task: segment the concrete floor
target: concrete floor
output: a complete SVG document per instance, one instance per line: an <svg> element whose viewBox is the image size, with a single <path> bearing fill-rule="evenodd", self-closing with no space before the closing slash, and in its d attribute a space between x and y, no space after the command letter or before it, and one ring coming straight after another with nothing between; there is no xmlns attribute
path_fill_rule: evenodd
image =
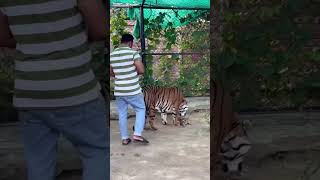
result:
<svg viewBox="0 0 320 180"><path fill-rule="evenodd" d="M209 141L210 143L208 117L207 112L195 112L190 115L190 120L192 124L184 128L182 127L177 127L170 124L166 126L161 125L159 116L156 124L159 129L157 131L145 130L143 135L150 141L150 145L143 145L132 143L127 146L122 145L119 135L118 122L113 120L111 123L111 180L180 180L210 180ZM134 119L130 117L128 128L132 134L132 124L134 123ZM169 124L171 119L168 116Z"/></svg>

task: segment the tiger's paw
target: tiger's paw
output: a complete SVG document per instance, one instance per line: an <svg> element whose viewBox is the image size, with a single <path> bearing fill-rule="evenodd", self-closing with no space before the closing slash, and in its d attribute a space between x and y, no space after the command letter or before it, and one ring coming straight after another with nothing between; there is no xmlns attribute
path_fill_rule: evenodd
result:
<svg viewBox="0 0 320 180"><path fill-rule="evenodd" d="M162 119L162 123L163 125L167 125L167 122L163 120Z"/></svg>
<svg viewBox="0 0 320 180"><path fill-rule="evenodd" d="M188 125L185 124L181 124L180 126L184 128Z"/></svg>

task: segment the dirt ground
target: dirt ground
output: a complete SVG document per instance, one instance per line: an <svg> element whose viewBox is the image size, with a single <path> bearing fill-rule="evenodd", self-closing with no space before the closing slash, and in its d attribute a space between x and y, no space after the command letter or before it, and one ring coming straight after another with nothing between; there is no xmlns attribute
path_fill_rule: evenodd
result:
<svg viewBox="0 0 320 180"><path fill-rule="evenodd" d="M157 125L158 129L157 131L145 130L143 135L150 141L150 145L143 145L132 143L127 146L121 145L120 137L118 127L118 121L112 121L111 126L111 180L180 180L210 180L210 174L209 147L210 143L208 117L208 113L200 112L193 112L189 118L192 124L184 128L173 126L168 115L168 123L170 124L165 126L160 123L160 117L158 117ZM128 128L132 134L132 126L134 122L134 118L130 118Z"/></svg>

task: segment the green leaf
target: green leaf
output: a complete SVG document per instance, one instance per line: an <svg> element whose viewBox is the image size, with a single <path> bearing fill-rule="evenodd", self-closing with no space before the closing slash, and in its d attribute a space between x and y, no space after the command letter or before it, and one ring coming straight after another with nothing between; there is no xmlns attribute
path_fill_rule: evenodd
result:
<svg viewBox="0 0 320 180"><path fill-rule="evenodd" d="M218 56L216 62L217 60L217 68L219 68L221 70L225 69L231 66L236 62L236 58L233 56L226 54L228 52L224 52L226 53L223 53L219 55Z"/></svg>
<svg viewBox="0 0 320 180"><path fill-rule="evenodd" d="M275 71L274 67L270 66L265 66L267 67L262 67L264 68L260 69L259 74L263 76L264 78L268 78L272 76L275 72Z"/></svg>

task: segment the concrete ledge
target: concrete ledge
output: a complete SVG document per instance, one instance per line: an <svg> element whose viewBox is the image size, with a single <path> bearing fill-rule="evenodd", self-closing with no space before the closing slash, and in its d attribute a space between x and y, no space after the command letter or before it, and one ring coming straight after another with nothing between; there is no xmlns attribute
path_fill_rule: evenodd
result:
<svg viewBox="0 0 320 180"><path fill-rule="evenodd" d="M191 112L195 110L209 110L210 108L210 97L188 97L190 98L186 98L188 102L189 108L189 112ZM117 120L118 118L118 114L116 106L115 101L111 101L110 104L110 120ZM128 117L134 116L135 113L131 107L129 107Z"/></svg>
<svg viewBox="0 0 320 180"><path fill-rule="evenodd" d="M8 125L0 125L0 180L26 180L26 163L24 157L22 139L21 134L21 130L18 124L12 124ZM58 152L57 167L57 171L60 172L63 170L67 171L68 170L81 169L81 160L78 153L71 143L64 138L60 138L59 141Z"/></svg>
<svg viewBox="0 0 320 180"><path fill-rule="evenodd" d="M316 150L320 150L320 112L293 112L289 113L275 113L255 114L239 115L240 119L252 121L250 125L249 125L247 133L251 141L254 145L251 150L249 158L254 159L254 162L258 162L266 156L273 153L279 152L283 152L302 151L308 149Z"/></svg>

